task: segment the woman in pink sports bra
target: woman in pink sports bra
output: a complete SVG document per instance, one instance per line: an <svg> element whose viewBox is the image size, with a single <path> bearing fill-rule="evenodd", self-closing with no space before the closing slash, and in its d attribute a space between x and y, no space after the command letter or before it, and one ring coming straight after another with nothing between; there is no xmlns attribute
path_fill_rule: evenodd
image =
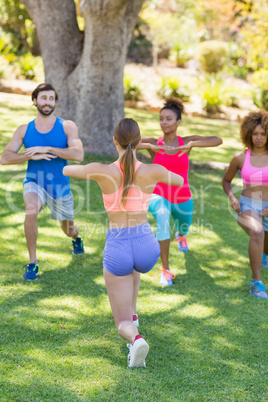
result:
<svg viewBox="0 0 268 402"><path fill-rule="evenodd" d="M165 101L164 106L160 112L160 123L161 129L164 135L160 138L148 137L143 137L138 149L147 149L152 159L153 163L161 165L165 167L170 171L181 175L184 179L184 185L180 188L168 185L162 183L158 183L154 191L149 207L149 211L156 220L157 225L156 236L160 244L161 250L161 259L162 263L160 280L160 284L164 286L172 285L174 276L169 269L170 226L170 216L172 216L176 231L176 240L178 240L178 249L182 251L188 251L188 246L186 236L191 225L193 209L193 202L190 189L188 182L189 160L189 155L192 148L197 147L212 147L220 145L223 141L217 136L206 137L195 135L183 137L177 136L177 130L181 123L181 116L184 111L184 105L179 99L170 98Z"/></svg>
<svg viewBox="0 0 268 402"><path fill-rule="evenodd" d="M139 289L140 273L145 273L151 270L160 256L160 247L147 221L147 212L152 192L158 181L175 186L183 186L183 178L159 165L147 165L140 162L136 159L136 148L141 140L138 124L133 119L123 119L116 126L113 140L119 156L117 161L111 164L91 163L84 166L80 165L66 166L63 170L63 174L67 176L96 181L102 191L104 204L109 220L109 227L107 231L106 240L103 256L103 271L108 294L113 315L118 332L121 337L129 341L128 367L145 367L145 358L149 349L148 344L138 332L138 319L136 309L136 302Z"/></svg>
<svg viewBox="0 0 268 402"><path fill-rule="evenodd" d="M267 299L267 289L262 283L261 278L262 256L268 253L268 113L264 111L248 113L242 122L240 132L241 139L245 149L236 154L232 159L227 169L222 181L223 188L230 200L232 209L237 213L237 222L249 236L249 259L253 278L250 287L250 293L257 298ZM235 196L231 183L236 174L240 169L243 182L243 189L239 201Z"/></svg>

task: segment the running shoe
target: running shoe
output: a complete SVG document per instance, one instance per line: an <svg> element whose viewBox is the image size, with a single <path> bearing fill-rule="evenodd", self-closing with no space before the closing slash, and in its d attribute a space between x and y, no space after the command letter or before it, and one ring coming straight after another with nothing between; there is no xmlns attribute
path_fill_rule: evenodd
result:
<svg viewBox="0 0 268 402"><path fill-rule="evenodd" d="M137 335L133 343L128 345L129 349L129 352L127 361L128 367L146 367L145 359L147 355L149 350L149 346L146 341L145 341L141 335Z"/></svg>
<svg viewBox="0 0 268 402"><path fill-rule="evenodd" d="M76 240L72 240L73 250L72 254L82 254L84 253L84 249L83 242L82 238L78 237L77 236Z"/></svg>
<svg viewBox="0 0 268 402"><path fill-rule="evenodd" d="M37 279L38 272L39 268L37 260L35 263L32 263L24 265L22 268L25 272L24 273L23 278L27 280L31 280L32 281Z"/></svg>
<svg viewBox="0 0 268 402"><path fill-rule="evenodd" d="M138 315L137 314L133 314L133 324L137 327L139 327L139 322Z"/></svg>
<svg viewBox="0 0 268 402"><path fill-rule="evenodd" d="M258 298L263 299L267 299L268 297L266 292L267 288L265 287L261 281L257 281L253 279L252 278L252 283L250 286L251 288L249 292L255 297Z"/></svg>
<svg viewBox="0 0 268 402"><path fill-rule="evenodd" d="M189 248L187 242L187 238L184 236L180 236L176 231L174 242L178 242L178 250L185 252L189 251Z"/></svg>
<svg viewBox="0 0 268 402"><path fill-rule="evenodd" d="M173 284L172 278L173 279L175 279L175 275L171 273L169 269L161 268L159 268L161 272L160 277L160 284L163 286L172 286Z"/></svg>
<svg viewBox="0 0 268 402"><path fill-rule="evenodd" d="M268 268L268 265L267 256L264 252L263 254L262 263L262 268Z"/></svg>

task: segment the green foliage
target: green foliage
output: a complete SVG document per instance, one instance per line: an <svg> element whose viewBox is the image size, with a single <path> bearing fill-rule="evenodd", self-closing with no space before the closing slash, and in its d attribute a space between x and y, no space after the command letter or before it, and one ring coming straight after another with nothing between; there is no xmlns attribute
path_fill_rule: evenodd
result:
<svg viewBox="0 0 268 402"><path fill-rule="evenodd" d="M16 57L12 50L12 45L8 34L7 34L0 29L0 35L1 33L0 42L0 79L6 78L11 71L12 69L11 64L12 62Z"/></svg>
<svg viewBox="0 0 268 402"><path fill-rule="evenodd" d="M222 70L224 66L227 62L228 56L227 44L224 42L214 40L210 41L201 42L198 46L198 50L197 57L203 71L207 73L216 73Z"/></svg>
<svg viewBox="0 0 268 402"><path fill-rule="evenodd" d="M262 68L254 72L251 76L251 80L252 84L257 86L259 87L263 87L268 85L268 69L266 69Z"/></svg>
<svg viewBox="0 0 268 402"><path fill-rule="evenodd" d="M249 91L244 90L239 87L226 83L223 74L206 74L203 78L199 79L197 84L198 92L201 98L204 110L210 114L217 113L221 111L221 105L232 107L239 107L239 100L245 97L250 97Z"/></svg>
<svg viewBox="0 0 268 402"><path fill-rule="evenodd" d="M230 74L236 78L237 78L241 79L246 80L250 70L248 67L244 66L235 65L231 65L230 69L228 71Z"/></svg>
<svg viewBox="0 0 268 402"><path fill-rule="evenodd" d="M44 68L43 67L42 60L40 57L35 57L29 52L17 58L16 66L19 68L21 76L26 79L33 80L37 77L36 76L40 74L40 69Z"/></svg>
<svg viewBox="0 0 268 402"><path fill-rule="evenodd" d="M253 100L256 106L267 111L268 111L268 85L267 87L262 89L260 88L253 93Z"/></svg>
<svg viewBox="0 0 268 402"><path fill-rule="evenodd" d="M197 34L197 26L194 19L182 15L178 12L163 12L161 6L155 8L152 4L142 10L141 15L149 28L146 33L147 39L151 41L158 54L161 51L166 50L171 52L171 59L176 61L177 65L182 65L192 57L195 47L198 41Z"/></svg>
<svg viewBox="0 0 268 402"><path fill-rule="evenodd" d="M184 67L186 63L192 59L193 59L194 55L193 48L189 46L189 47L184 46L184 45L180 43L175 45L174 46L170 51L170 55L169 59L172 61L175 61L177 67Z"/></svg>
<svg viewBox="0 0 268 402"><path fill-rule="evenodd" d="M259 0L257 1L246 1L244 5L244 10L242 7L242 12L244 15L245 20L240 33L242 37L242 42L247 62L247 67L256 70L263 68L268 69L268 52L267 54L268 42L267 30L268 22L268 15L267 0Z"/></svg>
<svg viewBox="0 0 268 402"><path fill-rule="evenodd" d="M124 99L127 100L136 101L140 100L141 94L141 90L139 85L137 81L130 75L124 75L124 81L123 79L124 89Z"/></svg>
<svg viewBox="0 0 268 402"><path fill-rule="evenodd" d="M127 58L137 63L151 64L152 59L152 45L151 41L147 39L146 34L148 36L149 28L146 22L140 17L139 17L133 32L131 41L128 49L128 53Z"/></svg>
<svg viewBox="0 0 268 402"><path fill-rule="evenodd" d="M0 0L0 7L1 11L0 16L0 23L2 30L8 34L11 42L13 52L17 55L20 55L31 51L33 52L37 50L35 46L36 43L35 38L35 28L24 6L20 0Z"/></svg>
<svg viewBox="0 0 268 402"><path fill-rule="evenodd" d="M242 46L235 42L229 42L228 44L228 48L229 60L225 70L228 74L240 79L246 80L249 72L250 70L246 65L246 56Z"/></svg>
<svg viewBox="0 0 268 402"><path fill-rule="evenodd" d="M169 76L171 77L162 77L161 81L161 86L157 93L160 97L164 98L173 97L179 98L183 101L187 102L190 98L190 93L189 88L188 88L184 85L182 85L179 79L174 77Z"/></svg>
<svg viewBox="0 0 268 402"><path fill-rule="evenodd" d="M251 77L251 81L253 85L254 89L253 94L253 99L256 106L265 110L268 110L268 70L266 69L259 69L259 70L253 73Z"/></svg>
<svg viewBox="0 0 268 402"><path fill-rule="evenodd" d="M223 78L219 75L211 75L207 74L202 78L198 80L197 88L202 101L202 104L205 111L210 114L217 113L220 111L220 107L223 103Z"/></svg>

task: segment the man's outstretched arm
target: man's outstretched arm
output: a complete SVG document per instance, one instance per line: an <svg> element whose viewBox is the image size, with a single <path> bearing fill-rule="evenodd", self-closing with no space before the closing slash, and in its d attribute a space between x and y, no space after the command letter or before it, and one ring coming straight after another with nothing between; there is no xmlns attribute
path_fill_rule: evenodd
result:
<svg viewBox="0 0 268 402"><path fill-rule="evenodd" d="M37 160L42 159L50 160L56 156L45 153L41 153L37 155L27 155L24 153L18 153L23 143L23 139L28 125L22 125L17 128L11 140L4 149L1 158L1 164L5 165L12 164L18 164L26 162L31 159Z"/></svg>

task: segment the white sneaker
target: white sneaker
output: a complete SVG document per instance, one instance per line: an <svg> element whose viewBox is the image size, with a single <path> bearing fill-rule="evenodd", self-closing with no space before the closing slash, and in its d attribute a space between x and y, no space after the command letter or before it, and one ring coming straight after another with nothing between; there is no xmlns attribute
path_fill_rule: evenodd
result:
<svg viewBox="0 0 268 402"><path fill-rule="evenodd" d="M159 268L162 273L161 272L160 279L160 284L163 286L172 286L173 284L172 278L173 280L175 277L175 275L170 272L170 270L163 268Z"/></svg>
<svg viewBox="0 0 268 402"><path fill-rule="evenodd" d="M133 324L137 327L139 327L139 322L138 315L137 314L133 314Z"/></svg>
<svg viewBox="0 0 268 402"><path fill-rule="evenodd" d="M133 344L129 344L129 350L128 359L127 361L128 367L146 367L145 359L147 355L149 350L149 346L146 341L145 341L141 335L137 335Z"/></svg>

